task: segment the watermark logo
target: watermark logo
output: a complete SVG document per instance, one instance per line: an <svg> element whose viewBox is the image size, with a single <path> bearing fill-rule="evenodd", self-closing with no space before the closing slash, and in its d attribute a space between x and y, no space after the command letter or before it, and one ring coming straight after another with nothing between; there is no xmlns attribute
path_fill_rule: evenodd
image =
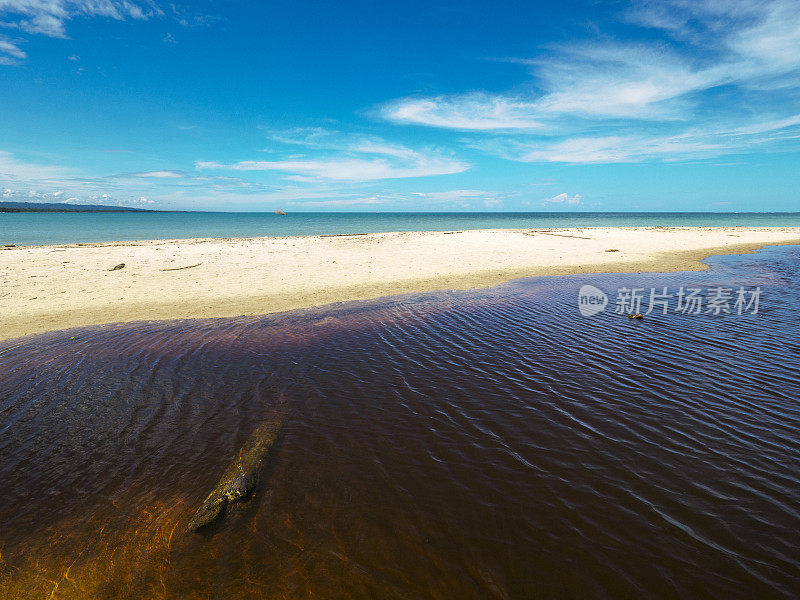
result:
<svg viewBox="0 0 800 600"><path fill-rule="evenodd" d="M747 288L741 287L737 289L717 286L708 288L682 287L672 291L666 287L660 288L619 288L616 295L613 312L617 314L649 314L655 311L665 315L671 312L683 314L758 314L761 288ZM578 292L578 308L582 316L592 316L604 311L609 302L609 298L602 290L590 285L583 285Z"/></svg>
<svg viewBox="0 0 800 600"><path fill-rule="evenodd" d="M581 315L586 317L595 315L603 311L608 303L608 296L601 290L591 285L584 285L579 289L578 302L579 310Z"/></svg>

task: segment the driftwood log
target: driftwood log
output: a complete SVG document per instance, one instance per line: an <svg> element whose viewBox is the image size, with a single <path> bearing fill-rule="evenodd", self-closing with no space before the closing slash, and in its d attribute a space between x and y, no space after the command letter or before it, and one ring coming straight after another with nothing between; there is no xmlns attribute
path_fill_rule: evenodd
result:
<svg viewBox="0 0 800 600"><path fill-rule="evenodd" d="M247 497L256 487L266 459L276 442L286 419L288 409L282 399L268 419L261 423L247 440L232 463L226 469L218 482L191 519L187 526L190 531L196 531L216 521L224 512L228 504Z"/></svg>

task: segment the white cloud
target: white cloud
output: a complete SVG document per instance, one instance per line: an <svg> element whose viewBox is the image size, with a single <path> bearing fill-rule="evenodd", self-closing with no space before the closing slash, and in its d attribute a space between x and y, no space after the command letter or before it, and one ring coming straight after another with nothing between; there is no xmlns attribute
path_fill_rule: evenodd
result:
<svg viewBox="0 0 800 600"><path fill-rule="evenodd" d="M552 46L538 59L513 61L529 66L541 92L490 94L473 92L427 98L405 98L388 103L379 112L384 118L396 122L466 130L517 129L558 129L562 124L556 121L560 117L662 119L688 118L692 113L694 95L725 84L756 88L777 77L782 85L800 87L796 71L800 68L800 13L796 1L775 0L766 3L728 2L728 13L715 1L688 2L676 0L644 5L636 20L642 25L667 29L673 37L688 38L688 23L705 23L703 31L696 32L696 45L660 43L593 41ZM699 59L701 46L708 58Z"/></svg>
<svg viewBox="0 0 800 600"><path fill-rule="evenodd" d="M288 202L286 206L294 206L306 208L350 207L355 206L371 206L380 205L385 203L385 199L379 196L372 196L370 197L360 197L325 200L313 200L298 202L296 201Z"/></svg>
<svg viewBox="0 0 800 600"><path fill-rule="evenodd" d="M66 195L69 202L92 203L105 203L125 205L140 203L152 204L156 201L150 196L160 194L167 185L174 185L174 179L182 175L168 171L156 171L148 173L101 177L84 177L78 170L67 167L29 162L21 159L9 152L0 150L0 186L4 189L2 196L7 199L11 198L30 201L49 202L62 201ZM187 178L179 181L183 188L201 187L205 189L219 189L223 185L213 177L201 182L194 182ZM241 184L230 184L230 187L243 188Z"/></svg>
<svg viewBox="0 0 800 600"><path fill-rule="evenodd" d="M172 171L162 170L158 171L144 172L135 174L136 177L148 178L165 179L170 179L181 178L184 176L179 173Z"/></svg>
<svg viewBox="0 0 800 600"><path fill-rule="evenodd" d="M528 61L548 91L534 103L537 113L548 120L561 115L572 115L592 119L604 118L673 119L684 116L688 104L680 98L692 92L709 88L725 81L727 75L715 68L695 70L690 60L667 48L636 44L604 43L581 43L553 48L556 55L553 60L543 59Z"/></svg>
<svg viewBox="0 0 800 600"><path fill-rule="evenodd" d="M0 25L15 28L29 33L66 38L65 22L77 17L102 17L123 20L128 18L139 19L147 19L155 15L162 14L159 8L151 2L132 2L128 0L0 0L0 13L6 20L0 21Z"/></svg>
<svg viewBox="0 0 800 600"><path fill-rule="evenodd" d="M781 72L795 69L800 48L800 14L796 0L769 0L765 1L741 0L644 0L635 4L627 15L630 20L647 27L663 30L675 39L709 44L709 40L718 40L719 46L734 55L740 61L753 64L755 68L743 75L748 78L754 71Z"/></svg>
<svg viewBox="0 0 800 600"><path fill-rule="evenodd" d="M561 126L556 120L566 115L592 119L604 118L673 119L681 117L686 102L677 100L683 95L721 83L727 76L714 70L694 71L687 60L664 48L652 48L642 45L626 45L613 43L593 44L584 43L553 47L547 57L534 60L516 61L530 66L545 93L520 95L475 93L427 98L406 98L389 103L380 109L380 116L394 122L473 131L502 130L536 130L550 133Z"/></svg>
<svg viewBox="0 0 800 600"><path fill-rule="evenodd" d="M74 173L72 169L56 166L42 165L24 162L17 159L12 153L4 151L0 151L0 181L22 182L26 183L31 181L52 179L72 176Z"/></svg>
<svg viewBox="0 0 800 600"><path fill-rule="evenodd" d="M410 164L398 165L381 158L369 159L352 158L308 160L252 161L243 161L229 165L212 162L198 161L195 166L199 169L225 169L243 171L279 171L297 174L301 178L293 177L299 181L306 181L305 177L349 181L369 181L383 179L416 177L457 173L465 171L469 165L451 159L436 157L421 157Z"/></svg>
<svg viewBox="0 0 800 600"><path fill-rule="evenodd" d="M27 55L24 51L20 49L18 45L5 38L0 37L0 65L11 65L18 64L20 61L25 59Z"/></svg>
<svg viewBox="0 0 800 600"><path fill-rule="evenodd" d="M224 207L234 210L240 208L250 210L256 209L273 210L278 207L289 208L299 208L317 206L345 206L357 204L378 204L383 202L383 196L379 198L381 202L367 202L363 192L355 192L350 189L330 186L298 186L289 183L283 187L254 189L244 188L218 188L211 186L201 186L196 189L176 188L167 190L159 189L148 195L161 208L168 207L177 208L200 209L204 208L217 209Z"/></svg>
<svg viewBox="0 0 800 600"><path fill-rule="evenodd" d="M576 205L581 203L582 197L580 194L575 194L574 196L570 196L566 193L562 193L553 197L543 200L543 202L552 203L559 203L571 205Z"/></svg>
<svg viewBox="0 0 800 600"><path fill-rule="evenodd" d="M410 205L436 209L447 208L467 209L480 207L489 208L497 208L503 204L503 199L495 192L480 190L454 189L456 190L416 192L409 193L383 192L368 196L349 194L345 197L333 199L319 199L290 201L285 204L290 207L311 208L373 206L382 206L395 209L401 209Z"/></svg>
<svg viewBox="0 0 800 600"><path fill-rule="evenodd" d="M649 136L634 134L620 136L570 137L563 139L541 138L498 138L482 141L474 146L511 160L523 162L582 163L630 163L653 159L664 160L680 160L709 158L740 152L755 146L771 144L797 138L800 114L783 119L752 123L748 126L736 128L725 128L709 126L685 131L674 135L658 136Z"/></svg>
<svg viewBox="0 0 800 600"><path fill-rule="evenodd" d="M524 162L602 163L621 162L635 162L654 157L707 154L716 155L722 151L722 146L684 136L657 138L615 137L582 138L572 138L547 145L537 145L532 149L525 151L525 145L520 145L520 152L512 158Z"/></svg>
<svg viewBox="0 0 800 600"><path fill-rule="evenodd" d="M309 148L337 148L342 144L338 138L342 136L338 131L333 131L320 127L296 127L282 130L267 129L266 132L270 139L281 144L297 145Z"/></svg>
<svg viewBox="0 0 800 600"><path fill-rule="evenodd" d="M501 96L493 96L482 93L471 93L461 96L450 97L442 96L431 98L414 98L402 99L388 104L380 109L380 113L383 118L399 123L427 125L437 127L466 130L534 129L543 127L536 114L536 106L532 103Z"/></svg>
<svg viewBox="0 0 800 600"><path fill-rule="evenodd" d="M61 199L64 193L58 192L50 192L32 189L27 190L23 189L5 189L0 196L5 201L38 202L65 202Z"/></svg>
<svg viewBox="0 0 800 600"><path fill-rule="evenodd" d="M745 135L772 132L800 125L800 115L793 115L782 119L764 122L756 122L733 130L729 132L724 132L732 135L739 134Z"/></svg>
<svg viewBox="0 0 800 600"><path fill-rule="evenodd" d="M304 157L293 157L277 160L243 161L231 164L226 164L210 161L196 161L195 166L199 169L215 169L245 171L276 171L289 173L288 179L297 181L328 180L351 181L371 181L384 179L407 178L460 173L470 168L469 164L432 150L423 152L371 138L364 138L350 143L340 149L339 155L310 158Z"/></svg>
<svg viewBox="0 0 800 600"><path fill-rule="evenodd" d="M465 92L460 94L402 98L379 107L379 115L389 121L473 132L467 144L514 160L562 162L618 162L692 155L701 156L737 152L755 144L790 138L786 132L761 138L754 135L760 127L770 131L798 126L796 100L800 85L800 9L796 0L667 0L639 1L625 17L634 24L654 30L636 38L622 41L599 35L593 40L548 46L538 58L512 61L530 68L531 78L527 85L505 93ZM495 139L476 139L479 132L495 132Z"/></svg>
<svg viewBox="0 0 800 600"><path fill-rule="evenodd" d="M411 195L435 202L443 202L470 199L490 199L494 197L494 193L482 190L456 189L452 190L433 192L415 192Z"/></svg>

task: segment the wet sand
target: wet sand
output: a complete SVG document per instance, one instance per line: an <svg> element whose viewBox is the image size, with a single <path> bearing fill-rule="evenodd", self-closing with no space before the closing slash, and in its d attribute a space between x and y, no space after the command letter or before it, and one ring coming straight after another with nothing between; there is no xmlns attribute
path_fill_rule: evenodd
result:
<svg viewBox="0 0 800 600"><path fill-rule="evenodd" d="M764 245L800 243L800 227L739 228L669 227L635 227L528 230L478 230L458 232L410 232L296 237L168 240L8 248L0 248L0 340L80 326L132 321L258 315L351 300L361 300L412 292L483 287L525 276L585 273L704 270L701 260L713 254L746 253ZM111 270L124 262L124 269Z"/></svg>

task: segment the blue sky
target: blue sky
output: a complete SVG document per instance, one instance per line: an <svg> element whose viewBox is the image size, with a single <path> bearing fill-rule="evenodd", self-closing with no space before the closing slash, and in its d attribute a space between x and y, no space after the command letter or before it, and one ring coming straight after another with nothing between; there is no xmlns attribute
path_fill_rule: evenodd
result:
<svg viewBox="0 0 800 600"><path fill-rule="evenodd" d="M119 204L163 209L335 211L564 210L597 211L800 211L800 0L684 0L599 2L267 2L171 3L143 0L0 0L0 200Z"/></svg>

